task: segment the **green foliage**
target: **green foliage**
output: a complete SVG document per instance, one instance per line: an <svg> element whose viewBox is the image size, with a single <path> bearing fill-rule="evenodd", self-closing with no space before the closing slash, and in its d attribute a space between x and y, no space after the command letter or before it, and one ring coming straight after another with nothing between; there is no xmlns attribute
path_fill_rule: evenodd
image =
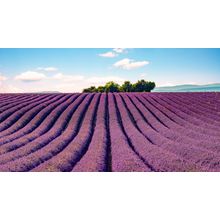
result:
<svg viewBox="0 0 220 220"><path fill-rule="evenodd" d="M106 89L105 86L99 86L97 89L97 91L103 93L101 92L105 92Z"/></svg>
<svg viewBox="0 0 220 220"><path fill-rule="evenodd" d="M105 86L105 92L119 92L120 90L120 85L112 81L108 82L107 82Z"/></svg>
<svg viewBox="0 0 220 220"><path fill-rule="evenodd" d="M149 92L153 89L155 88L155 83L153 82L148 82L144 80L139 80L138 82L133 85L133 91L136 92Z"/></svg>
<svg viewBox="0 0 220 220"><path fill-rule="evenodd" d="M92 86L83 90L84 93L93 93L97 92L97 90L95 86Z"/></svg>
<svg viewBox="0 0 220 220"><path fill-rule="evenodd" d="M122 92L132 92L133 88L131 83L129 82L131 81L126 81L121 85L120 90Z"/></svg>
<svg viewBox="0 0 220 220"><path fill-rule="evenodd" d="M148 82L150 91L154 89L156 86L155 82L150 82L152 81Z"/></svg>
<svg viewBox="0 0 220 220"><path fill-rule="evenodd" d="M103 92L149 92L155 88L155 83L150 81L146 81L142 79L133 84L129 81L125 81L121 86L118 84L112 81L106 83L105 86L100 86L97 88L94 86L92 86L83 90L84 93L88 93Z"/></svg>

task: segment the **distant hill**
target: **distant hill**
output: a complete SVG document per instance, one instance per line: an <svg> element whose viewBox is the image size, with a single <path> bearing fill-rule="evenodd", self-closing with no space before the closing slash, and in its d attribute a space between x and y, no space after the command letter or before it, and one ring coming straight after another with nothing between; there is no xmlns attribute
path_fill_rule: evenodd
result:
<svg viewBox="0 0 220 220"><path fill-rule="evenodd" d="M215 83L217 84L198 85L189 85L191 84L183 85L171 86L161 87L157 87L152 91L155 92L220 92L220 83Z"/></svg>

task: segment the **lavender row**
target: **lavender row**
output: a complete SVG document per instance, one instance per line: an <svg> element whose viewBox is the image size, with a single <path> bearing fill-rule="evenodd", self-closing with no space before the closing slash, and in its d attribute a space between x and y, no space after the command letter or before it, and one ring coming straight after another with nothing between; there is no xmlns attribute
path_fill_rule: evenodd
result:
<svg viewBox="0 0 220 220"><path fill-rule="evenodd" d="M208 111L214 110L220 107L220 100L219 96L218 96L214 94L210 94L209 96L205 96L205 97L201 95L197 96L190 95L189 99L194 103L206 108L206 110L210 110ZM179 97L182 97L186 99L187 96L184 96L184 93L183 95L179 95Z"/></svg>
<svg viewBox="0 0 220 220"><path fill-rule="evenodd" d="M203 170L214 169L219 169L220 171L220 166L214 164L220 160L220 154L219 156L212 152L208 150L198 147L200 146L195 146L193 142L186 144L180 142L169 140L161 135L161 134L157 132L148 125L141 114L138 110L138 108L126 97L124 97L125 103L131 114L135 121L136 125L139 129L142 134L144 134L145 137L150 139L153 143L168 151L173 153L177 155L189 163L197 165L197 169L200 170L205 169ZM207 161L207 162L204 166L203 161Z"/></svg>
<svg viewBox="0 0 220 220"><path fill-rule="evenodd" d="M104 94L102 94L100 100L99 106L98 107L96 119L96 123L93 136L90 143L87 151L83 157L79 160L73 168L72 171L77 172L90 172L107 171L108 167L107 165L108 143L108 137L106 125L106 120L108 108L107 105L107 96Z"/></svg>
<svg viewBox="0 0 220 220"><path fill-rule="evenodd" d="M193 139L198 138L201 140L207 140L207 138L211 138L215 140L219 143L219 137L218 135L214 135L211 131L208 132L202 128L195 126L192 129L190 122L187 121L183 118L178 115L178 109L170 108L170 107L163 103L161 105L161 101L159 100L150 99L149 96L146 100L143 96L138 96L139 99L147 109L149 109L162 124L168 128L173 129L177 132L179 132L181 137L182 136L186 136Z"/></svg>
<svg viewBox="0 0 220 220"><path fill-rule="evenodd" d="M42 148L61 135L64 131L70 122L71 118L72 118L74 113L80 105L85 97L85 95L80 95L75 100L74 96L66 103L61 106L48 117L40 127L30 134L8 143L1 146L0 151L1 155L0 156L0 165L8 162L22 157L32 153Z"/></svg>
<svg viewBox="0 0 220 220"><path fill-rule="evenodd" d="M0 166L0 171L28 171L34 168L50 159L63 150L74 138L78 134L80 126L85 114L88 109L94 95L88 94L83 100L75 110L71 117L72 118L67 117L68 122L67 123L63 120L55 125L50 133L43 135L34 141L20 148L20 152L14 152L14 155L17 156L16 160L12 161ZM57 163L62 163L62 161L57 161ZM50 172L50 169L46 170Z"/></svg>
<svg viewBox="0 0 220 220"><path fill-rule="evenodd" d="M110 128L111 146L111 167L112 171L153 171L133 150L129 144L128 139L121 125L121 121L119 115L118 109L115 102L113 94L109 94L108 101L109 99L109 113L110 113L109 117L110 125L109 123Z"/></svg>
<svg viewBox="0 0 220 220"><path fill-rule="evenodd" d="M128 93L110 94L38 94L0 95L0 171L117 171L220 171L220 117L218 113L220 109L220 93Z"/></svg>
<svg viewBox="0 0 220 220"><path fill-rule="evenodd" d="M38 101L41 101L45 99L50 97L49 95L45 95L43 96L37 96L33 98L29 98L29 99L23 102L13 103L13 107L7 108L9 109L4 109L0 114L0 125L9 117L16 112L18 111L16 110L21 110L26 107L28 107L28 105L33 104Z"/></svg>
<svg viewBox="0 0 220 220"><path fill-rule="evenodd" d="M158 106L158 108L156 108L152 105L148 105L146 101L145 103L142 96L138 96L138 100L134 95L131 99L142 113L143 117L145 117L145 119L149 121L148 124L156 131L165 137L174 141L186 144L192 144L199 147L204 147L208 149L210 149L215 150L219 149L219 146L220 140L213 137L208 137L200 133L192 131L190 131L186 128L183 127L171 120L173 118L175 118L175 115L170 114L169 116L163 112L163 106ZM216 149L214 149L214 146L216 146Z"/></svg>
<svg viewBox="0 0 220 220"><path fill-rule="evenodd" d="M30 96L26 95L23 95L19 97L18 95L13 95L3 98L2 99L2 95L0 95L1 100L0 101L0 111L1 109L1 108L7 105L11 104L16 101L21 101L31 97L34 97L34 95Z"/></svg>
<svg viewBox="0 0 220 220"><path fill-rule="evenodd" d="M41 111L42 110L49 106L53 103L60 99L60 98L64 97L63 95L61 96L57 96L50 98L52 99L46 99L48 100L39 103L28 111L23 114L16 122L9 127L3 130L0 135L0 140L2 137L6 137L7 135L14 134L19 130L23 128L27 125L32 126L30 127L34 128L32 122L35 117L37 118L37 116ZM19 109L18 111L20 111Z"/></svg>
<svg viewBox="0 0 220 220"><path fill-rule="evenodd" d="M215 110L211 110L211 108L209 106L203 107L200 106L200 102L195 101L195 100L190 97L189 99L184 99L184 95L183 97L174 95L173 98L176 101L181 104L185 107L190 110L195 114L198 114L199 117L203 116L202 120L205 116L206 121L211 123L212 125L212 122L218 126L220 124L218 120L220 119L219 115L215 113L217 112L215 111L220 111L220 107L216 108Z"/></svg>
<svg viewBox="0 0 220 220"><path fill-rule="evenodd" d="M39 99L29 103L24 107L20 109L19 108L12 114L8 117L7 116L7 120L5 120L2 122L1 122L0 126L0 130L1 132L10 127L15 123L17 123L17 122L24 114L29 112L32 109L40 104L45 102L50 99L52 98L47 96L43 98L41 98Z"/></svg>
<svg viewBox="0 0 220 220"><path fill-rule="evenodd" d="M7 101L2 102L0 108L0 113L1 113L7 110L7 111L11 108L16 106L20 104L22 104L22 102L30 101L40 97L39 95L24 95L23 98L18 99L16 94L13 99L10 99L10 100L6 102Z"/></svg>
<svg viewBox="0 0 220 220"><path fill-rule="evenodd" d="M33 120L24 127L16 132L12 133L11 135L7 135L7 137L4 137L0 138L0 145L11 142L14 140L19 138L25 135L29 134L37 129L43 125L45 125L44 128L45 129L40 129L41 131L42 132L38 134L41 135L48 129L46 128L51 126L50 125L55 118L56 120L58 114L62 113L63 110L65 106L67 106L69 102L66 100L71 100L72 102L71 95L65 95L65 96L52 104L49 105L45 108L37 115L33 118ZM49 121L48 122L48 117L51 120ZM72 96L75 98L75 95Z"/></svg>
<svg viewBox="0 0 220 220"><path fill-rule="evenodd" d="M193 119L195 123L199 124L201 122L205 123L208 126L214 130L219 128L219 125L215 118L213 120L213 115L203 116L200 111L200 113L199 114L198 109L199 107L197 106L193 108L192 105L193 104L185 104L181 101L175 98L171 99L171 98L167 96L168 97L164 96L166 97L162 97L172 103L178 108L182 110L181 111L186 113L187 115Z"/></svg>
<svg viewBox="0 0 220 220"><path fill-rule="evenodd" d="M87 111L86 111L84 119L82 119L82 122L81 126L75 136L76 137L69 137L68 143L65 147L58 151L58 147L56 146L60 142L54 143L53 150L55 154L54 156L31 171L34 171L67 171L71 171L76 163L78 162L85 153L87 151L88 147L93 135L94 129L96 122L97 110L100 98L100 94L96 94L93 99ZM50 151L51 146L47 149ZM82 112L79 113L82 114Z"/></svg>
<svg viewBox="0 0 220 220"><path fill-rule="evenodd" d="M134 149L145 161L145 162L149 164L154 171L187 171L197 169L197 167L193 164L186 161L180 157L179 157L173 153L169 152L164 148L164 149L150 142L137 128L132 122L131 117L128 112L123 103L119 94L115 95L117 104L119 109L120 109L120 115L124 116L122 117L121 118L123 127L124 127L126 133L129 138Z"/></svg>
<svg viewBox="0 0 220 220"><path fill-rule="evenodd" d="M198 130L198 132L213 136L219 137L219 132L211 128L207 129L207 124L200 120L198 120L194 117L190 116L190 115L189 111L188 114L181 109L179 105L179 107L177 106L169 100L167 100L163 97L159 97L153 96L154 100L164 106L168 111L173 112L175 116L174 116L173 120L178 120L178 122L181 126L185 127L190 130L197 132ZM149 97L147 98L148 100L149 98ZM146 99L146 97L144 98Z"/></svg>

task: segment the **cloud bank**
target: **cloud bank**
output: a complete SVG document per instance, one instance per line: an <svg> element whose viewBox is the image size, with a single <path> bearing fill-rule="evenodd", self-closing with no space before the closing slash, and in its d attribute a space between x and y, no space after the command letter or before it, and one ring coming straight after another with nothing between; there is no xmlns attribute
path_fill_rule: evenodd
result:
<svg viewBox="0 0 220 220"><path fill-rule="evenodd" d="M128 70L136 69L144 66L149 64L149 61L135 61L131 59L126 58L124 59L123 59L115 63L114 62L114 67L123 69Z"/></svg>
<svg viewBox="0 0 220 220"><path fill-rule="evenodd" d="M24 72L16 76L15 75L15 80L18 80L26 82L40 81L46 78L46 75L42 73L33 71L28 71Z"/></svg>
<svg viewBox="0 0 220 220"><path fill-rule="evenodd" d="M99 56L104 57L111 58L116 57L119 55L113 52L105 52L107 53L99 54Z"/></svg>
<svg viewBox="0 0 220 220"><path fill-rule="evenodd" d="M93 75L87 76L83 74L67 74L59 72L54 74L53 75L38 71L27 71L22 73L21 73L7 81L5 76L0 75L0 83L1 87L0 92L3 93L9 93L14 92L12 93L23 92L35 92L54 91L65 92L69 93L74 92L81 92L85 88L92 86L100 86L110 81L113 81L120 84L126 80L124 78L120 77L114 75L102 76ZM5 81L3 86L3 80Z"/></svg>
<svg viewBox="0 0 220 220"><path fill-rule="evenodd" d="M99 56L108 58L112 58L116 57L120 54L125 52L125 48L113 48L115 49L111 49L113 50L105 53L99 54Z"/></svg>

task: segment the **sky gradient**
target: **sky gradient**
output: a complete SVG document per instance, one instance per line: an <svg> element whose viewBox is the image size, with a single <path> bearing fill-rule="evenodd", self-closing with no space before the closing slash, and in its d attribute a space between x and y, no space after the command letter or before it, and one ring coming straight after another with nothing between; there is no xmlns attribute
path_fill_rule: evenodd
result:
<svg viewBox="0 0 220 220"><path fill-rule="evenodd" d="M112 80L121 83L125 80L129 80L132 82L142 79L148 80L156 82L156 86L168 86L184 84L201 84L220 83L220 49L140 49L130 48L123 49L119 48L109 49L110 48L102 49L90 48L88 49L0 49L0 92L36 92L49 91L72 92L79 92L84 88L93 85L98 86Z"/></svg>

